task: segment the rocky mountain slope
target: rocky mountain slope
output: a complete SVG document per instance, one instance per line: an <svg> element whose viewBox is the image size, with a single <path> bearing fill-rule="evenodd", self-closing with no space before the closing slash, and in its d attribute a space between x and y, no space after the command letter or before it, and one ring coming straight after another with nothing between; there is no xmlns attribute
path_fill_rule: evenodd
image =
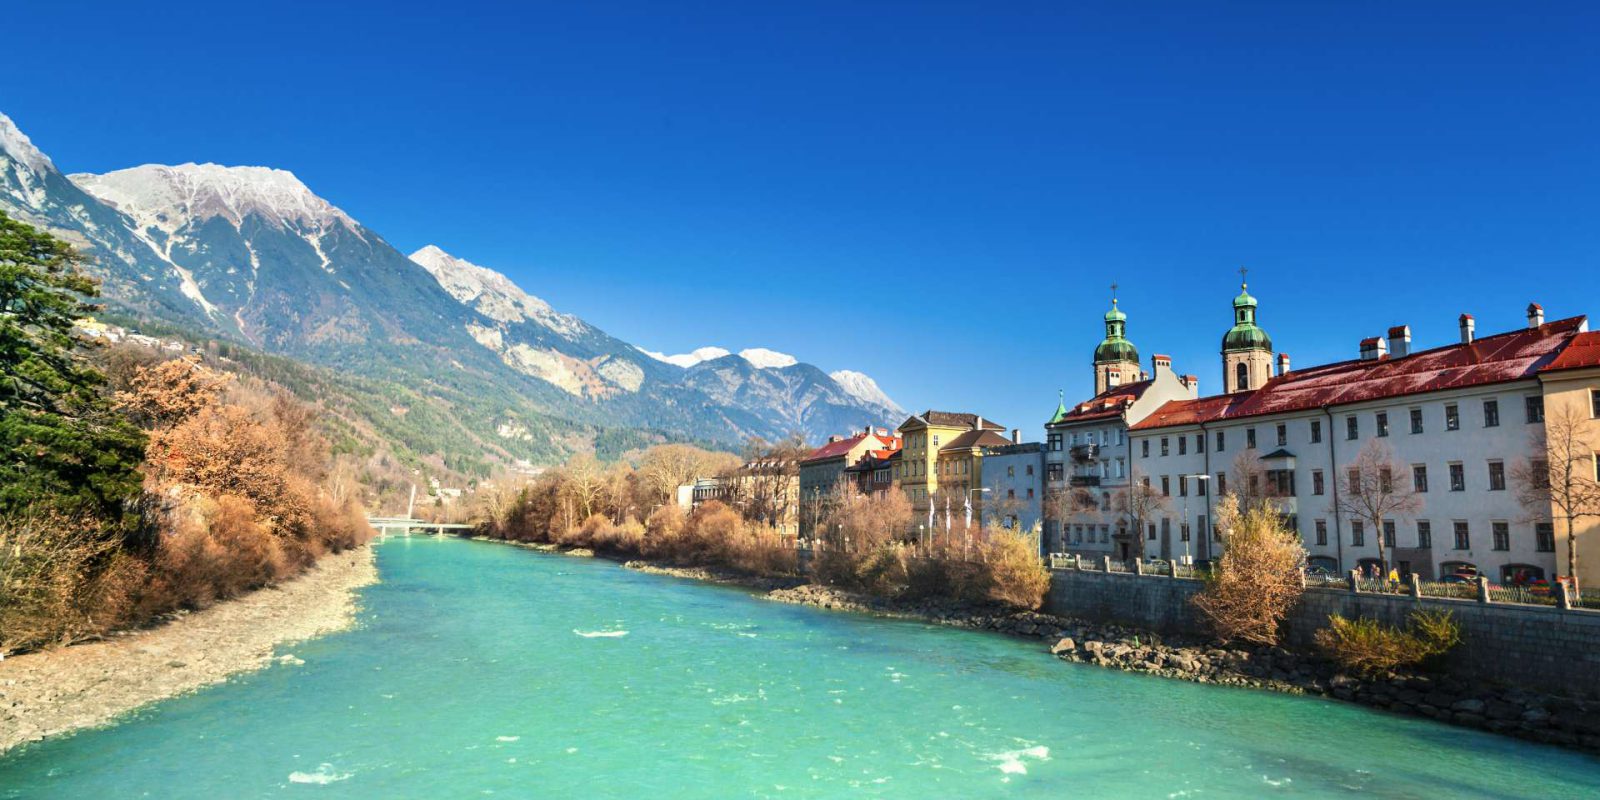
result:
<svg viewBox="0 0 1600 800"><path fill-rule="evenodd" d="M637 429L730 445L754 435L776 438L798 429L814 439L854 427L897 422L898 409L866 376L848 371L830 374L775 351L752 347L735 356L720 348L705 348L687 356L661 356L615 338L575 316L557 311L498 272L467 262L431 245L408 257L285 170L208 164L146 165L100 174L64 174L11 120L0 113L0 211L64 235L89 256L111 312L236 341L380 382L394 382L460 406L461 423L500 440L509 457L541 463L592 446L611 429Z"/></svg>

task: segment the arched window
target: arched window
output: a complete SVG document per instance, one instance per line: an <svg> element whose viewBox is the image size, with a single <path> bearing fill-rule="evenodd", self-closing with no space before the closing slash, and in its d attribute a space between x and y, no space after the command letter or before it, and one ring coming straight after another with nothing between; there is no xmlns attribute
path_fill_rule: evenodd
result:
<svg viewBox="0 0 1600 800"><path fill-rule="evenodd" d="M1235 391L1241 391L1249 388L1249 375L1248 364L1241 362L1236 364L1235 373Z"/></svg>

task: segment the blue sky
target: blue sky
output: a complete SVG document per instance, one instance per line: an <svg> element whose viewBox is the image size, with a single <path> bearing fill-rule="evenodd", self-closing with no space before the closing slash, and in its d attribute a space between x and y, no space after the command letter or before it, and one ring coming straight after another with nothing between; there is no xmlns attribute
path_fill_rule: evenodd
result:
<svg viewBox="0 0 1600 800"><path fill-rule="evenodd" d="M428 242L508 274L529 290L635 344L676 353L706 344L773 347L825 367L865 370L905 407L972 410L1037 434L1061 387L1073 398L1093 391L1089 363L1114 279L1141 354L1167 353L1209 393L1221 387L1218 349L1243 265L1274 342L1301 366L1355 357L1359 339L1408 322L1420 348L1453 341L1458 313L1475 313L1481 334L1521 326L1523 306L1538 299L1554 318L1600 310L1600 7L1593 4L1353 3L562 3L81 3L57 0L9 7L0 107L68 172L195 160L283 167L407 252Z"/></svg>

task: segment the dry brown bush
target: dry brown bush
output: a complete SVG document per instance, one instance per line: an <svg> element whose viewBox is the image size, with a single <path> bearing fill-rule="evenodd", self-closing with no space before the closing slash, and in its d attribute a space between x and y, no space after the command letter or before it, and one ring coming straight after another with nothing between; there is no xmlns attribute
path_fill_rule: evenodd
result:
<svg viewBox="0 0 1600 800"><path fill-rule="evenodd" d="M729 550L729 565L746 573L767 576L784 576L797 574L799 570L798 557L791 538L781 535L775 528L746 522Z"/></svg>
<svg viewBox="0 0 1600 800"><path fill-rule="evenodd" d="M116 550L116 544L99 537L97 527L82 521L53 517L0 519L0 654L51 645L68 644L104 633L124 622L140 572L137 562Z"/></svg>
<svg viewBox="0 0 1600 800"><path fill-rule="evenodd" d="M1012 606L1030 610L1037 609L1042 603L1050 585L1049 573L1037 553L1031 537L995 527L988 532L983 550L984 567L988 575L988 598Z"/></svg>
<svg viewBox="0 0 1600 800"><path fill-rule="evenodd" d="M1269 500L1256 500L1241 508L1237 496L1225 495L1218 503L1217 522L1226 548L1202 591L1192 600L1220 641L1238 640L1271 645L1278 641L1280 623L1304 592L1305 552L1298 534L1286 527Z"/></svg>
<svg viewBox="0 0 1600 800"><path fill-rule="evenodd" d="M1364 673L1380 673L1402 666L1413 666L1448 651L1460 641L1460 628L1448 611L1417 611L1412 614L1410 624L1406 630L1390 627L1368 618L1347 619L1337 614L1329 616L1329 627L1316 631L1313 639L1324 653L1348 669Z"/></svg>

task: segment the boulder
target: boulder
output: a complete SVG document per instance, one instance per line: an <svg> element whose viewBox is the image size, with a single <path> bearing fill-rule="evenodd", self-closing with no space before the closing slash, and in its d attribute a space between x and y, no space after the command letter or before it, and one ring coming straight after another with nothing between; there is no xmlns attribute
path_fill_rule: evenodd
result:
<svg viewBox="0 0 1600 800"><path fill-rule="evenodd" d="M1072 638L1068 637L1064 637L1051 646L1050 651L1053 655L1060 655L1064 653L1070 653L1076 651L1076 644Z"/></svg>
<svg viewBox="0 0 1600 800"><path fill-rule="evenodd" d="M1486 704L1481 700L1469 698L1454 702L1450 707L1453 712L1477 715L1481 715L1485 712Z"/></svg>

